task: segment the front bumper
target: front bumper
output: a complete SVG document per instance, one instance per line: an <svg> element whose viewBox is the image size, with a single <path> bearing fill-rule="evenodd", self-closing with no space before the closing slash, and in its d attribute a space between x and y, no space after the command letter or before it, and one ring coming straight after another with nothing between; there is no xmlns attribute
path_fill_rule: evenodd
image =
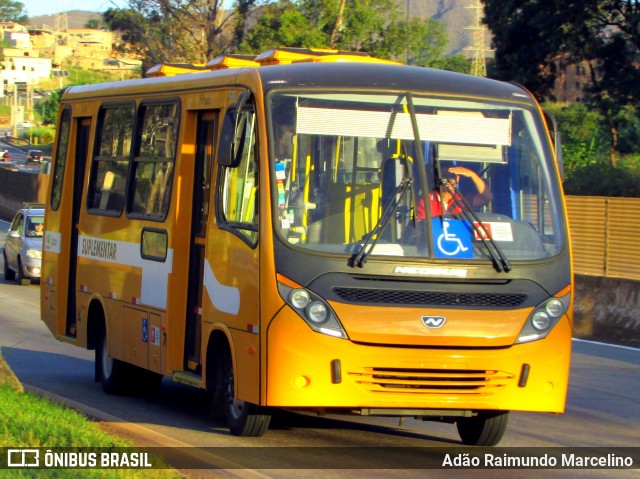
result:
<svg viewBox="0 0 640 479"><path fill-rule="evenodd" d="M504 410L537 411L560 413L564 411L568 381L571 349L571 328L569 320L565 315L544 340L504 347L448 347L392 346L355 343L314 332L293 312L285 307L268 326L267 343L266 405L279 407L371 409Z"/></svg>
<svg viewBox="0 0 640 479"><path fill-rule="evenodd" d="M42 261L41 259L31 258L27 256L22 257L22 270L23 276L27 278L37 279L41 277L41 265Z"/></svg>

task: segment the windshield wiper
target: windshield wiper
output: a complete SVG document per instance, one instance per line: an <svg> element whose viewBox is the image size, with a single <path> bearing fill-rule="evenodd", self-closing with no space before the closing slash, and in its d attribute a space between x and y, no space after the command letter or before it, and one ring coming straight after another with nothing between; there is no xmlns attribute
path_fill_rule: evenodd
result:
<svg viewBox="0 0 640 479"><path fill-rule="evenodd" d="M384 229L393 215L395 214L405 195L410 188L412 182L411 178L404 177L396 189L392 199L385 209L382 215L366 238L359 251L349 260L348 264L352 267L356 266L361 267L366 263L368 255L375 247Z"/></svg>
<svg viewBox="0 0 640 479"><path fill-rule="evenodd" d="M500 272L507 272L511 270L511 266L506 256L495 242L487 230L473 210L471 206L461 193L457 186L452 186L449 182L444 181L439 176L437 179L440 189L444 188L448 191L457 207L461 210L466 219L470 224L474 231L480 239L487 250L497 271ZM436 169L436 175L440 171Z"/></svg>

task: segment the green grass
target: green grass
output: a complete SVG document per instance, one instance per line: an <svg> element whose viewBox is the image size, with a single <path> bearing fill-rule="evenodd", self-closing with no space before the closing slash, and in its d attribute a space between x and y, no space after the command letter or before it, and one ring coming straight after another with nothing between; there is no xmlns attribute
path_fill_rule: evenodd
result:
<svg viewBox="0 0 640 479"><path fill-rule="evenodd" d="M96 423L90 421L84 415L35 395L22 391L0 354L0 447L22 448L49 447L89 447L94 448L135 447L132 443L107 433ZM1 478L98 478L173 479L181 477L176 471L169 469L138 470L134 469L40 469L36 470L18 469L0 470ZM152 458L154 464L162 462L157 458Z"/></svg>
<svg viewBox="0 0 640 479"><path fill-rule="evenodd" d="M66 67L69 72L69 76L65 79L65 86L74 85L92 84L106 82L117 81L128 78L140 78L140 71L134 71L128 72L124 75L111 73L104 71L97 71L82 69L69 65Z"/></svg>
<svg viewBox="0 0 640 479"><path fill-rule="evenodd" d="M50 156L54 140L55 132L55 128L52 126L38 126L30 129L24 129L20 135L20 138L28 142L31 141L31 145L35 148L43 150L46 155Z"/></svg>
<svg viewBox="0 0 640 479"><path fill-rule="evenodd" d="M624 155L619 158L619 166L638 176L639 181L640 179L640 154L631 154L627 155Z"/></svg>

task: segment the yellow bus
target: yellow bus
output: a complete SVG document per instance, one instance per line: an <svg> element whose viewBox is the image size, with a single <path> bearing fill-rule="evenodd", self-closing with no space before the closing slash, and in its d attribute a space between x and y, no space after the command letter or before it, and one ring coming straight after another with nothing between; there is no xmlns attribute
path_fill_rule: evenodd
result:
<svg viewBox="0 0 640 479"><path fill-rule="evenodd" d="M454 423L464 444L495 445L504 434L510 410L563 413L569 376L573 296L571 252L563 196L557 131L530 93L519 86L479 77L404 65L350 52L278 49L250 58L215 58L207 69L135 80L71 87L62 95L46 213L41 294L42 318L57 339L96 351L95 378L107 393L125 393L136 388L155 392L163 377L210 391L213 405L236 436L259 436L268 429L272 408L369 416L410 417Z"/></svg>

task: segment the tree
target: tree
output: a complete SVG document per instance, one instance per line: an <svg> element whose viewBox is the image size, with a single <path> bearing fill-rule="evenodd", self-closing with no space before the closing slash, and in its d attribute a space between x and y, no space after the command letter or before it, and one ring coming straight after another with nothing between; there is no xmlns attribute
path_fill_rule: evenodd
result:
<svg viewBox="0 0 640 479"><path fill-rule="evenodd" d="M0 0L0 22L15 22L23 25L27 25L29 20L25 7L21 2L9 0Z"/></svg>
<svg viewBox="0 0 640 479"><path fill-rule="evenodd" d="M329 42L329 46L333 49L335 46L340 32L343 28L344 13L346 5L346 0L340 0L338 11L330 37Z"/></svg>
<svg viewBox="0 0 640 479"><path fill-rule="evenodd" d="M442 21L431 19L410 18L408 25L406 21L396 21L388 26L381 41L374 46L373 54L380 57L406 60L407 64L411 65L443 69L464 72L468 72L468 62L461 54L450 57L445 56L448 41L446 27Z"/></svg>
<svg viewBox="0 0 640 479"><path fill-rule="evenodd" d="M445 25L440 21L432 19L423 20L416 18L411 19L407 28L407 22L389 14L393 5L387 0L347 1L343 0L303 0L298 2L290 0L278 0L261 9L256 23L247 34L241 51L255 53L280 46L303 47L328 47L351 51L362 51L379 57L400 60L408 60L409 64L451 69L458 71L468 71L467 61L461 56L445 57L447 42Z"/></svg>
<svg viewBox="0 0 640 479"><path fill-rule="evenodd" d="M171 33L173 23L170 19L166 21L158 14L154 13L147 15L143 12L136 11L132 9L108 9L103 15L104 20L111 30L119 31L123 44L116 45L116 49L143 57L143 71L155 64L171 61L189 61L178 48L180 44Z"/></svg>
<svg viewBox="0 0 640 479"><path fill-rule="evenodd" d="M556 35L559 28L554 11L555 0L484 0L484 21L492 32L492 45L495 51L495 59L493 63L492 74L496 78L509 81L514 80L523 84L540 98L549 98L555 80L556 70L555 60L557 60L556 45L559 40Z"/></svg>
<svg viewBox="0 0 640 479"><path fill-rule="evenodd" d="M348 2L343 14L342 27L336 42L336 47L345 50L373 52L380 43L384 41L384 35L389 25L393 25L397 20L397 10L394 0L360 0ZM328 26L333 27L338 15L338 5L333 5L332 12L332 20Z"/></svg>
<svg viewBox="0 0 640 479"><path fill-rule="evenodd" d="M234 31L233 45L236 47L240 46L244 40L244 36L248 26L249 16L253 7L257 4L256 0L237 0L235 12Z"/></svg>
<svg viewBox="0 0 640 479"><path fill-rule="evenodd" d="M282 46L301 47L332 47L342 50L361 51L398 60L404 59L406 50L411 53L411 64L459 68L465 63L458 58L451 60L444 57L446 38L443 25L437 20L412 20L409 26L397 18L395 0L279 0L275 1L235 0L233 11L222 12L222 0L128 0L128 9L111 9L104 13L104 19L111 29L120 31L126 49L143 57L145 69L157 63L174 62L204 62L229 51L255 53Z"/></svg>
<svg viewBox="0 0 640 479"><path fill-rule="evenodd" d="M586 101L600 112L604 118L610 133L609 157L613 168L617 165L617 148L621 123L625 115L620 114L626 105L635 104L640 100L640 34L640 2L624 0L485 0L485 21L494 35L493 45L496 53L495 73L498 78L513 80L523 83L541 98L552 98L551 90L558 72L566 65L586 64L589 70L591 81L585 91L588 95Z"/></svg>
<svg viewBox="0 0 640 479"><path fill-rule="evenodd" d="M103 15L104 21L113 30L120 31L127 46L122 47L141 55L145 58L145 66L166 62L205 62L229 49L232 41L230 30L234 15L223 11L223 0L128 0L126 9L109 9ZM245 15L256 2L255 0L236 1L240 14Z"/></svg>
<svg viewBox="0 0 640 479"><path fill-rule="evenodd" d="M50 124L55 125L57 121L58 113L60 105L60 100L65 90L64 88L56 90L52 90L48 98L43 101L44 106L43 110L42 121L45 124Z"/></svg>
<svg viewBox="0 0 640 479"><path fill-rule="evenodd" d="M314 28L309 20L294 3L289 0L280 0L261 9L257 22L246 35L245 40L239 50L246 53L255 53L282 46L297 47L323 47L327 45L327 39L324 33Z"/></svg>
<svg viewBox="0 0 640 479"><path fill-rule="evenodd" d="M99 17L101 18L92 18L87 21L84 26L84 28L90 29L101 30L108 28L108 25L105 24L103 18Z"/></svg>

